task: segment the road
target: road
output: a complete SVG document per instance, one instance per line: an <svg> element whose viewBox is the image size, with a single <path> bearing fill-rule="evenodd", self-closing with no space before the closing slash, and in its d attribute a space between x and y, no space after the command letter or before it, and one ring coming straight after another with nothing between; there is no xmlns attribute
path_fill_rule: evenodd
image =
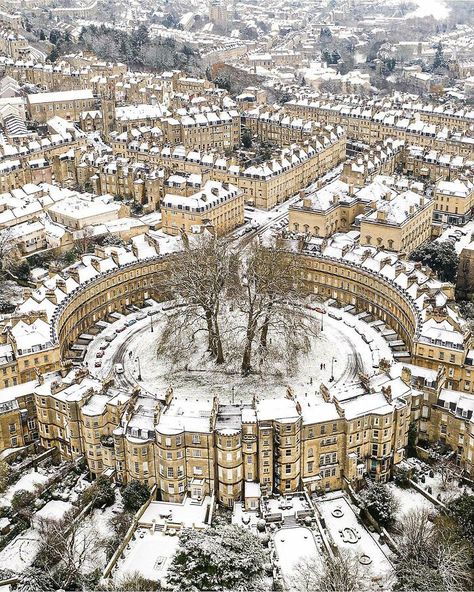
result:
<svg viewBox="0 0 474 592"><path fill-rule="evenodd" d="M234 385L243 400L249 399L253 387L258 388L262 397L275 395L276 389L289 382L297 392L307 392L310 382L318 392L321 382L327 386L341 386L357 381L360 371L369 374L373 373L371 350L354 328L346 323L364 323L364 334L372 336L383 357L390 357L390 349L380 334L362 321L355 320L353 316L342 311L340 321L325 315L323 335L315 338L311 353L304 360L294 376L283 378L270 375L265 383L268 388L262 389L262 382L245 381L239 374L214 374L205 368L194 381L191 374L183 370L176 373L166 370L167 366L153 355L159 333L159 315L155 315L155 331L151 332L150 317L138 321L117 335L105 352L100 369L95 367L96 355L104 341L105 336L124 326L125 316L108 326L89 345L85 360L92 373L100 379L114 378L116 386L128 392L139 386L143 395L161 399L170 383L184 396L210 397L217 388L223 402ZM122 363L125 371L120 374L114 373L114 364ZM140 359L142 379L138 380L138 355ZM334 383L330 381L334 359ZM133 312L128 318L138 315Z"/></svg>

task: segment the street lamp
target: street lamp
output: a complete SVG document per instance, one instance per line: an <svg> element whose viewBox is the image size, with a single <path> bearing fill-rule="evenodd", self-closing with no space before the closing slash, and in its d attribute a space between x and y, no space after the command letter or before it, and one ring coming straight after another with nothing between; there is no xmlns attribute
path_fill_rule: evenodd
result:
<svg viewBox="0 0 474 592"><path fill-rule="evenodd" d="M334 363L337 363L337 361L335 357L332 357L331 366L331 373L330 382L333 382L334 380Z"/></svg>
<svg viewBox="0 0 474 592"><path fill-rule="evenodd" d="M140 381L142 380L141 371L140 360L138 356L137 355L136 361L138 365L138 375L137 380Z"/></svg>
<svg viewBox="0 0 474 592"><path fill-rule="evenodd" d="M153 332L154 331L153 326L153 315L150 315L150 332Z"/></svg>

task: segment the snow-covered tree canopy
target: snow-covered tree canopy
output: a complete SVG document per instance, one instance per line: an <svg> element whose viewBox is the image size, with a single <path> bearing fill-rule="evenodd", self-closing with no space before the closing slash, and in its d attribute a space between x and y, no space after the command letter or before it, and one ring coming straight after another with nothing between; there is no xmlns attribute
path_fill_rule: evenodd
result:
<svg viewBox="0 0 474 592"><path fill-rule="evenodd" d="M168 581L177 591L226 590L238 591L263 590L262 580L266 558L264 549L258 537L249 531L238 526L223 526L202 531L194 530L184 530L180 535L180 544L168 573Z"/></svg>

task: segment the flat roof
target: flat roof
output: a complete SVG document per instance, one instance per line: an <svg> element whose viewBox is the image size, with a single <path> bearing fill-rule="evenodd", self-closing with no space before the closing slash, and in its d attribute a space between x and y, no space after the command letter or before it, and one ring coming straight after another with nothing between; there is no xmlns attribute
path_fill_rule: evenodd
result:
<svg viewBox="0 0 474 592"><path fill-rule="evenodd" d="M64 91L44 93L32 94L27 95L28 102L31 104L35 104L66 101L78 100L93 99L94 97L91 89L80 89L78 90Z"/></svg>

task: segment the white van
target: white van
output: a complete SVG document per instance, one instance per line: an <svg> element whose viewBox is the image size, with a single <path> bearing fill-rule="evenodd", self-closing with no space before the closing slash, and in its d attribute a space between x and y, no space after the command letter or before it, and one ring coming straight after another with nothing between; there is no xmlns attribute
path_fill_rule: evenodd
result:
<svg viewBox="0 0 474 592"><path fill-rule="evenodd" d="M120 374L124 373L124 368L122 364L118 363L114 365L114 369L116 374Z"/></svg>

